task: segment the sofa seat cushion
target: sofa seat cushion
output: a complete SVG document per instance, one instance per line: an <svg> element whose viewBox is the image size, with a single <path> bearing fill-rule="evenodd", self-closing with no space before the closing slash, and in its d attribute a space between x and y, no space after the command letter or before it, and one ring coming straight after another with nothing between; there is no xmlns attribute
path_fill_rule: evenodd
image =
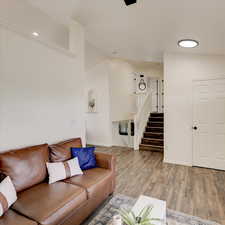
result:
<svg viewBox="0 0 225 225"><path fill-rule="evenodd" d="M47 144L43 144L41 145L33 146L20 149L16 150L12 150L8 152L0 154L0 172L10 177L15 187L17 192L24 190L42 182L46 179L47 173L46 162L49 161L49 153Z"/></svg>
<svg viewBox="0 0 225 225"><path fill-rule="evenodd" d="M87 202L87 196L86 192L83 188L63 182L58 182L51 184L43 183L35 186L18 194L18 198L17 202L13 205L13 209L26 216L36 221L42 225L54 225L58 224L64 220L71 212L75 210Z"/></svg>
<svg viewBox="0 0 225 225"><path fill-rule="evenodd" d="M89 199L90 198L97 198L102 195L103 196L105 196L109 194L111 189L112 183L112 178L113 174L111 170L99 168L95 168L93 169L82 171L85 173L82 175L75 176L65 180L65 182L72 184L77 185L86 189L88 194Z"/></svg>
<svg viewBox="0 0 225 225"><path fill-rule="evenodd" d="M8 210L4 215L5 216L0 217L0 225L39 225L36 222L29 219L21 215L20 215L12 210Z"/></svg>

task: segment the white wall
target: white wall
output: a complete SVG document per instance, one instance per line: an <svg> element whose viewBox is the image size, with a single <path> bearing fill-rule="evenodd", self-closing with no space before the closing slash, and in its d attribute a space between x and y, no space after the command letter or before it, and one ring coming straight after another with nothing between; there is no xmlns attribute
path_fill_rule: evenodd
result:
<svg viewBox="0 0 225 225"><path fill-rule="evenodd" d="M7 23L12 26L12 25L16 27L16 29L30 35L35 31L41 34L39 38L43 40L48 42L53 43L61 47L68 49L68 43L69 31L66 26L60 24L46 14L41 11L40 9L36 8L30 4L27 0L26 1L22 0L23 1L17 0L0 0L0 23Z"/></svg>
<svg viewBox="0 0 225 225"><path fill-rule="evenodd" d="M97 113L87 113L86 116L87 138L87 143L89 144L109 146L115 145L120 146L127 146L128 140L127 136L120 136L118 133L118 123L112 123L113 121L127 119L131 112L135 112L135 98L133 94L133 68L130 64L123 60L117 59L111 59L107 57L89 43L86 43L85 60L86 75L87 89L93 89L96 91L98 99L97 109Z"/></svg>
<svg viewBox="0 0 225 225"><path fill-rule="evenodd" d="M154 62L144 62L128 60L126 61L128 62L133 66L135 71L140 72L144 74L145 74L145 76L158 79L163 79L163 65L162 63Z"/></svg>
<svg viewBox="0 0 225 225"><path fill-rule="evenodd" d="M133 137L129 138L128 136L124 136L119 134L119 121L128 120L133 119L134 114L137 112L136 101L136 97L134 94L134 72L137 72L134 66L129 62L125 60L119 59L112 59L109 61L110 77L109 75L110 91L111 110L112 132L112 142L114 146L119 146L130 147L133 141Z"/></svg>
<svg viewBox="0 0 225 225"><path fill-rule="evenodd" d="M135 71L131 64L123 60L117 59L112 59L109 64L110 68L110 76L109 80L110 84L110 88L111 108L111 117L112 121L115 121L126 120L131 117L131 114L136 112L137 111L136 106L136 100L134 94L134 74L133 74Z"/></svg>
<svg viewBox="0 0 225 225"><path fill-rule="evenodd" d="M81 136L85 142L84 105L84 72L82 66L82 58L78 55L74 58L52 48L49 48L38 42L20 35L4 28L0 26L0 141L0 150L3 150L47 142L51 144L60 140Z"/></svg>
<svg viewBox="0 0 225 225"><path fill-rule="evenodd" d="M90 89L94 89L97 96L97 113L86 113L87 143L95 145L112 146L112 126L110 114L110 107L109 84L109 75L108 58L103 55L100 51L86 41L85 52L85 59L86 81L87 85L86 86L86 93Z"/></svg>
<svg viewBox="0 0 225 225"><path fill-rule="evenodd" d="M165 161L168 162L187 165L192 165L192 80L207 79L225 78L225 56L202 55L186 54L173 54L168 53L164 55L164 65L165 103Z"/></svg>

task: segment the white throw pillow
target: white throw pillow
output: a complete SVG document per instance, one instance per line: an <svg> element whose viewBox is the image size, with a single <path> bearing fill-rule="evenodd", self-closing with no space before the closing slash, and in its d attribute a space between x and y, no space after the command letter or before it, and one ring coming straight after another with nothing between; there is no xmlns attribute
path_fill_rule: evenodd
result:
<svg viewBox="0 0 225 225"><path fill-rule="evenodd" d="M64 162L48 163L48 162L46 163L48 171L49 177L49 184L51 184L57 181L63 180L70 177L77 175L82 175L83 173L79 165L79 162L77 157L70 160Z"/></svg>
<svg viewBox="0 0 225 225"><path fill-rule="evenodd" d="M10 207L15 201L16 203L17 198L17 194L14 186L9 176L7 176L0 184L0 216L2 216Z"/></svg>

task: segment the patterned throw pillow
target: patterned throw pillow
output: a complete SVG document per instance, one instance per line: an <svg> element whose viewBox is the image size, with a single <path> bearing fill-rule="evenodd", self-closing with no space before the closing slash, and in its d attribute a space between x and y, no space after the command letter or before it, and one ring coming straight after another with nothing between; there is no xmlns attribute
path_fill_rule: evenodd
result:
<svg viewBox="0 0 225 225"><path fill-rule="evenodd" d="M79 165L78 158L74 158L72 159L64 162L48 163L48 162L46 163L48 171L49 177L49 184L51 184L57 181L63 180L70 177L77 175L82 175L83 173Z"/></svg>
<svg viewBox="0 0 225 225"><path fill-rule="evenodd" d="M2 216L10 207L15 201L16 203L17 198L17 194L14 186L9 176L7 176L0 184L0 216Z"/></svg>
<svg viewBox="0 0 225 225"><path fill-rule="evenodd" d="M94 168L98 167L97 166L96 159L94 151L95 151L95 147L88 147L84 148L71 148L71 152L73 157L77 157L79 162L80 167L82 170L86 170Z"/></svg>

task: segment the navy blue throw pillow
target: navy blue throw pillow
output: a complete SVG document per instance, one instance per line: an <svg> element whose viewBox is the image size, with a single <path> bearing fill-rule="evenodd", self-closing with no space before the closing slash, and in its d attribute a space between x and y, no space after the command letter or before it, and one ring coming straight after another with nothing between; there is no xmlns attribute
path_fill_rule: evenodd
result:
<svg viewBox="0 0 225 225"><path fill-rule="evenodd" d="M84 148L71 148L71 153L73 157L77 157L79 162L80 167L82 170L86 170L90 169L95 168L97 167L96 160L94 152L95 151L95 147L88 147Z"/></svg>

